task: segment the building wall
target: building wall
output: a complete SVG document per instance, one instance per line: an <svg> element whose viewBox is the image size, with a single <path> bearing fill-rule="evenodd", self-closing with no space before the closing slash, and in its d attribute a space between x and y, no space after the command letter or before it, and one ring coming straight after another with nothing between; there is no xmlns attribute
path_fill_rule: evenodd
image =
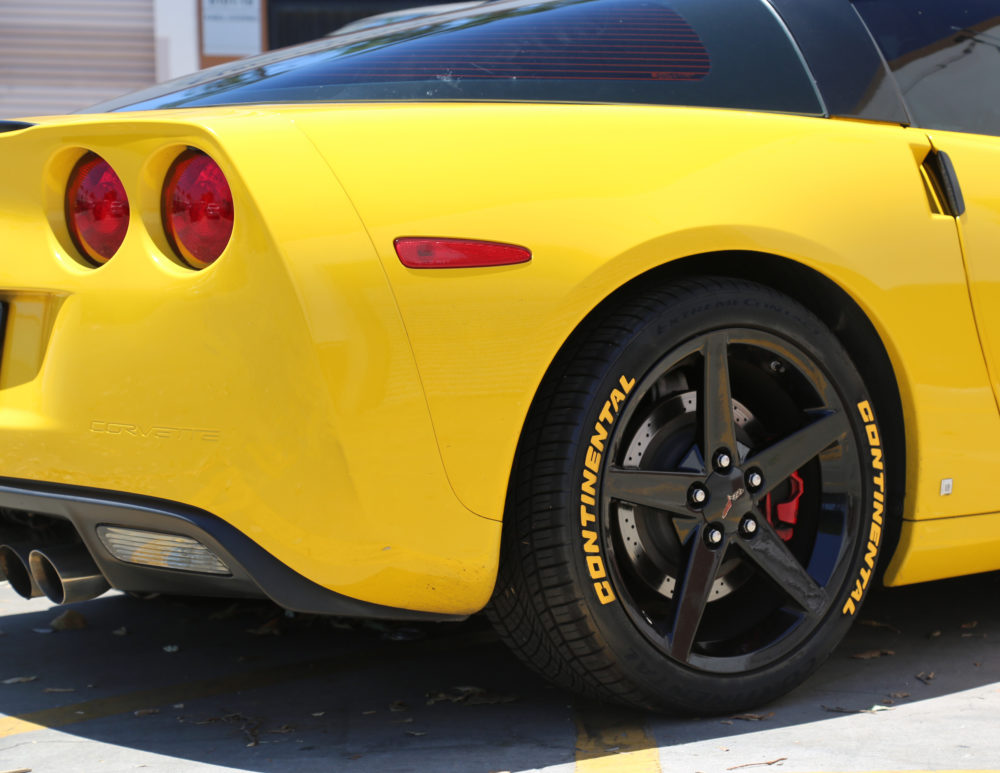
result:
<svg viewBox="0 0 1000 773"><path fill-rule="evenodd" d="M153 0L0 0L0 117L27 117L35 115L69 112L154 82L156 75L154 44Z"/></svg>

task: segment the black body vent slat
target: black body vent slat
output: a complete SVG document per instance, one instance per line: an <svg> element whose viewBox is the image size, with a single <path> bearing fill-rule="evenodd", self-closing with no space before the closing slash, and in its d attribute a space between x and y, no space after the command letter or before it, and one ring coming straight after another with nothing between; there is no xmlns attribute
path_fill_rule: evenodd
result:
<svg viewBox="0 0 1000 773"><path fill-rule="evenodd" d="M32 127L34 124L20 121L6 120L0 120L0 134L7 132L20 130Z"/></svg>

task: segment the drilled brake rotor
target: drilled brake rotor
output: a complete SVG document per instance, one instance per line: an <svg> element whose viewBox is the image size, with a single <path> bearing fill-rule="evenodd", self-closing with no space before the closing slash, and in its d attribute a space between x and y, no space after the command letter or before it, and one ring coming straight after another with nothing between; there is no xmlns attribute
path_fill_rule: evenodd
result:
<svg viewBox="0 0 1000 773"><path fill-rule="evenodd" d="M677 471L699 473L705 470L704 455L697 444L697 392L684 391L655 404L628 440L622 466L644 469L673 469ZM617 507L618 527L626 553L639 578L652 589L667 599L672 599L680 566L684 563L684 541L687 535L679 532L673 519L665 518L653 510L621 501ZM740 558L731 558L723 563L710 592L709 602L717 601L738 589L753 573ZM753 415L740 403L734 399L733 406L740 461L744 460L753 443L756 425Z"/></svg>

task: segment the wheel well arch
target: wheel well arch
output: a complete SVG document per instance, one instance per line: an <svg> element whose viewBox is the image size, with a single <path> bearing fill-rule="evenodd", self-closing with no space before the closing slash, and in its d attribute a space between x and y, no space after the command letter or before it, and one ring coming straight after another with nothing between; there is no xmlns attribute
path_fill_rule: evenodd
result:
<svg viewBox="0 0 1000 773"><path fill-rule="evenodd" d="M878 419L883 445L894 450L886 458L886 516L878 575L880 580L898 544L902 524L906 481L906 441L902 402L894 367L880 336L867 315L848 293L833 281L816 270L790 259L771 254L751 251L727 251L693 255L653 268L635 277L609 295L581 320L550 365L535 396L542 392L559 364L574 348L577 337L586 333L592 319L640 287L700 276L725 277L752 281L783 293L809 309L828 327L844 348L860 374L872 399L878 407Z"/></svg>

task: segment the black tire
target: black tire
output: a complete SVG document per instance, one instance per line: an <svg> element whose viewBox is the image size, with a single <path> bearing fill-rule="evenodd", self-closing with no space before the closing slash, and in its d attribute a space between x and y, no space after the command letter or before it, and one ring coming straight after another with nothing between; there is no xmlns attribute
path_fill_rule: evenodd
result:
<svg viewBox="0 0 1000 773"><path fill-rule="evenodd" d="M768 288L744 281L705 277L637 293L599 309L563 349L538 393L522 435L510 486L499 577L489 613L499 634L525 662L563 687L635 706L701 716L755 707L792 689L824 661L849 628L872 578L881 536L885 462L873 406L858 372L833 334L800 304Z"/></svg>

